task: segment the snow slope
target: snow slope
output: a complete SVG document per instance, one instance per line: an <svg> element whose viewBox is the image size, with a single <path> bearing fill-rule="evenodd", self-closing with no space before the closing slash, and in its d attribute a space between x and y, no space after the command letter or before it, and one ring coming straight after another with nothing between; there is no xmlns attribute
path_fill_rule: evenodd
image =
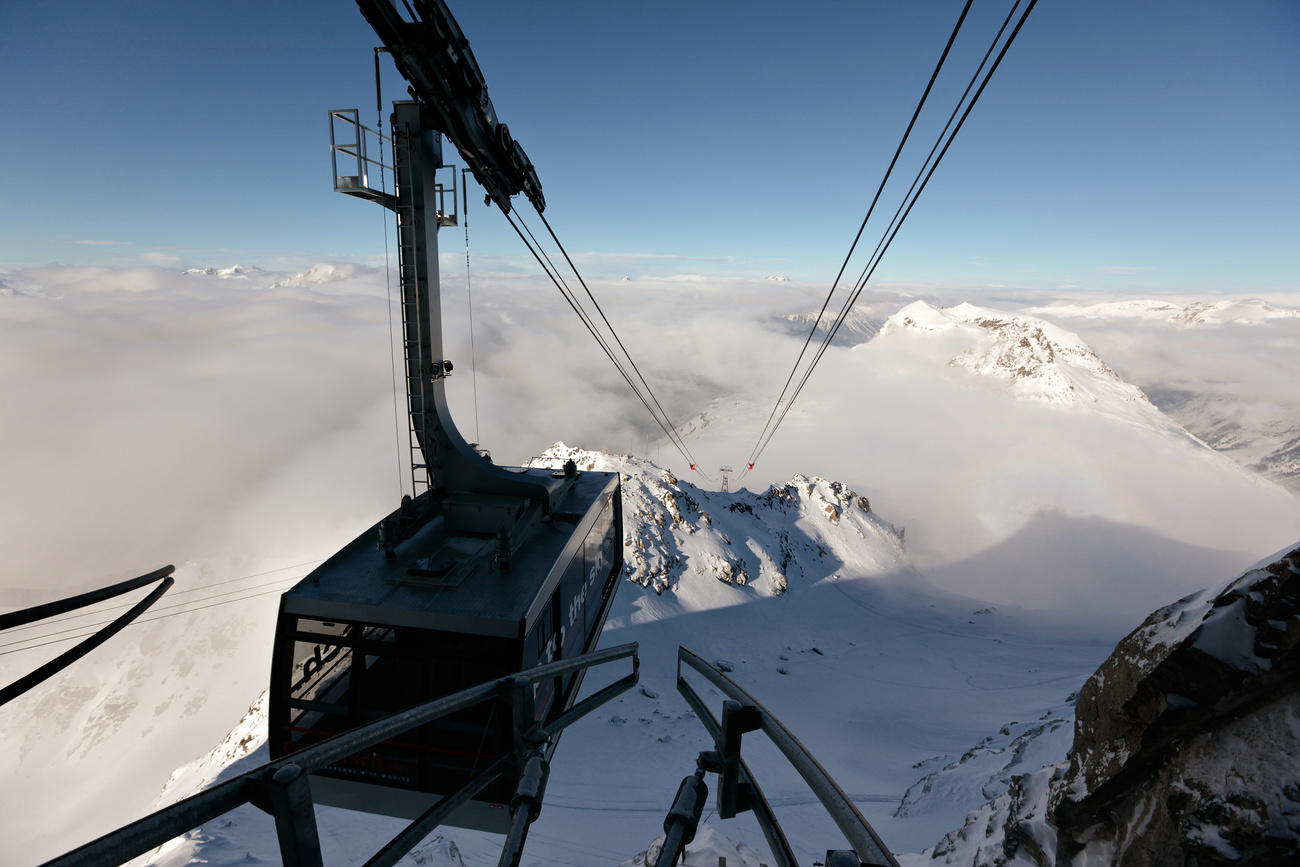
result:
<svg viewBox="0 0 1300 867"><path fill-rule="evenodd" d="M990 310L965 303L948 308L936 308L921 300L905 306L886 321L880 332L888 338L916 334L949 339L959 332L963 346L948 362L950 366L968 371L973 375L1002 381L1014 398L1070 406L1081 406L1098 413L1115 415L1131 424L1176 432L1177 426L1160 414L1137 387L1121 379L1081 338L1042 319Z"/></svg>
<svg viewBox="0 0 1300 867"><path fill-rule="evenodd" d="M1120 300L1085 305L1059 304L1029 309L1025 312L1068 321L1087 335L1131 379L1140 384L1156 405L1203 441L1237 461L1300 492L1300 399L1289 385L1300 362L1300 309L1275 302L1228 297L1211 300L1181 298Z"/></svg>
<svg viewBox="0 0 1300 867"><path fill-rule="evenodd" d="M906 551L932 584L996 603L927 603L917 584L838 573L771 598L764 559L745 548L751 584L721 588L726 609L690 599L694 570L659 598L629 584L619 635L658 634L671 657L673 630L641 607L695 605L682 624L685 643L713 636L727 647L765 647L763 675L784 689L791 660L828 674L830 687L866 704L885 700L906 719L915 710L935 733L957 716L959 729L928 753L950 761L1007 721L1059 703L1066 688L1015 700L1007 717L982 714L984 673L1012 672L1040 649L1041 631L1011 605L1077 613L1074 635L1117 637L1142 610L1219 579L1228 571L1213 558L1250 560L1295 538L1293 502L1171 428L1125 422L1137 401L1100 413L1097 404L1018 399L1011 380L949 363L995 333L977 326L935 334L904 331L833 351L747 483L760 492L801 474L844 480L906 534ZM35 603L73 582L126 577L141 557L177 557L181 591L327 554L392 505L392 425L381 272L307 286L337 273L323 267L297 275L246 272L246 280L147 269L72 269L6 273L0 365L10 412L3 427L7 572L0 594L9 606ZM0 737L21 747L0 754L0 803L21 805L0 815L0 861L32 864L146 809L174 766L204 751L237 721L264 683L274 594L194 615L130 629L53 685L4 708ZM712 317L633 316L634 354L650 354L647 373L678 418L720 393L690 441L709 470L748 452L797 347L777 359L767 316L809 306L788 300L784 284L769 284L761 323L735 320L735 292L711 295ZM485 439L499 439L508 425L515 444L544 430L596 439L604 418L630 426L627 402L579 351L568 360L569 331L542 340L547 315L533 292L521 290L499 305L528 326L518 342L480 359L480 380L496 368L497 404L484 406ZM1247 399L1286 398L1290 356L1267 341L1222 342L1214 353L1173 351L1163 336L1148 348L1186 366L1189 357L1221 363L1259 345L1279 366ZM680 772L674 768L667 793L649 796L635 838L603 853L621 859L645 848ZM1121 343L1101 345L1080 319L1070 320L1123 379L1147 386L1131 372ZM683 711L662 674L659 705L642 696L629 725ZM859 794L900 796L916 779L909 769L876 784L862 773ZM654 302L674 311L701 293L693 286L656 288ZM924 640L935 629L961 633L998 618L997 628L935 647ZM823 691L807 688L809 731L821 732ZM1024 658L980 655L1008 638L1023 639ZM42 651L3 657L0 674L15 671ZM712 492L678 486L713 517ZM598 396L576 414L571 398L582 386ZM1186 336L1228 335L1226 327L1176 329ZM843 659L826 652L823 634L842 637ZM768 536L763 549L779 564L779 536ZM881 637L868 653L860 649L863 630ZM1058 671L1066 651L1040 654ZM529 367L536 358L559 358L558 367ZM684 551L711 530L672 543ZM953 700L925 704L927 689ZM68 406L79 407L79 425L68 425ZM1227 390L1244 381L1229 368Z"/></svg>
<svg viewBox="0 0 1300 867"><path fill-rule="evenodd" d="M868 341L876 335L886 321L886 315L872 309L853 309L846 317L836 333L835 339L836 345L854 345ZM806 338L809 330L819 317L814 313L785 314L776 318L777 323L785 330L798 338ZM835 318L832 311L826 311L818 325L815 338L820 341L835 325Z"/></svg>
<svg viewBox="0 0 1300 867"><path fill-rule="evenodd" d="M799 478L761 493L704 491L647 462L556 445L538 460L553 467L572 457L582 469L620 470L624 479L627 571L601 644L641 643L641 685L565 733L553 764L545 809L530 835L525 864L609 864L632 860L654 841L679 780L693 770L696 752L708 746L703 730L675 692L675 653L679 643L731 667L733 676L780 717L824 764L895 849L919 849L959 822L972 803L966 790L900 811L900 802L922 772L958 761L966 746L1013 720L1035 719L1054 710L1106 653L1107 643L1094 639L1068 639L1023 615L984 608L929 586L912 566L897 530L872 510L865 496L831 480ZM801 856L809 862L843 842L795 773L756 737L745 752ZM158 855L155 862L231 864L275 855L267 818L248 807L197 831ZM328 862L358 863L396 831L399 823L318 807ZM206 759L177 773L163 801L182 796L258 743L247 735L262 732L261 705ZM759 863L746 847L765 849L758 827L745 818L721 824L707 813L700 851L727 855L729 865ZM422 864L495 864L500 842L489 835L445 828ZM246 769L265 757L255 751L225 773Z"/></svg>
<svg viewBox="0 0 1300 867"><path fill-rule="evenodd" d="M832 347L752 473L740 479L747 484L777 481L797 472L830 474L871 493L872 502L896 524L906 528L910 553L927 577L942 587L992 602L1045 610L1073 610L1080 618L1107 622L1117 638L1129 624L1129 610L1148 610L1240 569L1300 534L1300 500L1207 446L1156 407L1079 336L1036 317L966 304L943 308L916 301L893 313L873 340L849 348ZM732 398L716 402L687 427L692 449L706 469L748 453L771 408Z"/></svg>

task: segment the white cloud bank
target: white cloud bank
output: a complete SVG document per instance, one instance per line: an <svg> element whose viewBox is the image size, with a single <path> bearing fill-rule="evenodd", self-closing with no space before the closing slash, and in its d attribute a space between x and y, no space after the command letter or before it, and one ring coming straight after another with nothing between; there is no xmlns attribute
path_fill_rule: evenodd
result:
<svg viewBox="0 0 1300 867"><path fill-rule="evenodd" d="M394 505L398 497L387 304L383 270L323 263L298 274L224 267L187 275L157 268L49 268L0 273L0 515L6 557L0 565L0 605L18 607L175 561L183 589L327 555ZM933 335L875 333L908 300L901 291L866 293L855 313L854 347L834 347L746 485L754 487L801 472L848 481L884 518L906 526L908 546L927 577L950 590L1003 603L1072 613L1075 620L1114 634L1151 608L1300 538L1297 499L1202 446L1156 415L1102 413L1016 397L1004 381L949 362L988 338L970 323ZM450 270L443 284L448 357L458 362L449 395L463 432L490 447L499 463L520 463L558 439L616 451L649 451L682 475L687 470L551 287L538 278L475 275L479 437L475 436L464 283ZM649 278L592 285L671 417L684 427L704 470L742 465L804 338L788 317L817 311L824 288L757 278L750 280ZM265 642L276 602L274 594L205 615L222 617L222 647L187 648L183 616L138 628L152 655L132 677L176 678L176 701L187 723L160 740L111 731L120 670L111 644L76 669L49 700L36 696L27 711L50 716L49 740L26 744L10 763L47 751L69 755L59 728L102 719L103 738L66 766L28 761L0 798L29 796L46 804L75 789L79 761L130 762L140 749L168 750L173 767L204 751L236 722L240 696L266 680ZM1300 318L1175 332L1153 322L1071 321L1124 377L1140 385L1173 379L1198 394L1235 393L1246 406L1286 406L1300 348ZM144 810L163 780L141 780L111 808L91 797L66 804L67 829L124 820ZM1007 308L1050 303L1049 293L913 291L933 301ZM56 647L0 657L0 678L35 664ZM211 668L207 678L179 677L172 665Z"/></svg>
<svg viewBox="0 0 1300 867"><path fill-rule="evenodd" d="M0 383L7 402L0 465L9 484L0 508L12 543L0 573L0 593L15 604L58 585L92 583L164 560L235 550L275 552L290 527L332 526L316 545L377 516L397 495L384 271L324 262L294 275L233 266L184 273L154 268L46 268L7 273L0 312ZM875 496L886 515L907 524L918 556L949 562L1003 542L1040 514L1090 516L1155 531L1168 538L1256 554L1280 545L1278 522L1235 503L1224 484L1281 516L1274 491L1168 431L1153 437L1132 419L1110 422L1011 399L994 382L947 364L962 348L872 335L908 299L895 290L864 294L847 337L865 345L833 348L747 484L782 480L795 471L840 478ZM458 363L448 391L463 433L490 448L499 463L521 463L557 439L618 451L647 451L681 473L685 466L555 292L538 277L476 277L477 433L463 281L450 270L443 281L447 355ZM821 287L753 280L611 280L592 286L674 422L692 429L690 444L705 470L743 463L803 340L797 316L819 308ZM1275 313L1254 324L1185 330L1175 350L1168 325L1099 308L1087 333L1127 379L1213 395L1241 386L1237 399L1275 415L1300 414L1287 383L1300 353L1300 319ZM989 304L1024 306L1058 299L1003 292ZM279 528L252 530L249 514L272 515ZM918 293L949 304L967 293Z"/></svg>

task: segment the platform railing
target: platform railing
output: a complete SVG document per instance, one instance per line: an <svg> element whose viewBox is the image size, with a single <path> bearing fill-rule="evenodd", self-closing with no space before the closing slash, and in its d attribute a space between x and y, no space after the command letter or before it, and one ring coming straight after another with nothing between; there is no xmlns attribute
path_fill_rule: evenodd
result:
<svg viewBox="0 0 1300 867"><path fill-rule="evenodd" d="M322 858L309 781L310 773L324 769L346 757L441 718L486 701L506 702L514 721L514 748L457 791L444 796L369 859L367 867L394 864L467 800L499 778L512 774L519 781L510 805L510 826L500 865L518 865L529 826L540 811L548 769L544 756L546 743L560 731L636 684L639 676L638 644L630 643L529 669L431 701L329 738L164 808L48 862L45 867L87 867L122 863L146 853L168 841L245 804L253 804L273 815L284 864L322 867ZM533 684L630 657L633 671L579 702L545 726L534 723Z"/></svg>
<svg viewBox="0 0 1300 867"><path fill-rule="evenodd" d="M395 195L386 189L385 174L392 178L393 166L383 160L385 152L391 150L392 138L361 124L358 109L329 109L330 145L334 191L378 202L391 209L395 207ZM372 173L378 176L378 183L373 182Z"/></svg>
<svg viewBox="0 0 1300 867"><path fill-rule="evenodd" d="M706 773L718 774L718 816L724 820L752 809L776 861L782 867L797 867L796 857L778 821L748 765L741 758L742 735L760 729L801 776L853 849L826 851L826 866L850 865L858 867L898 867L897 861L850 799L796 737L775 716L734 681L690 649L678 647L677 687L714 742L716 749L699 754L695 775L684 779L664 824L665 840L656 863L658 867L674 866L695 833L708 791L703 779ZM683 675L683 664L699 674L726 696L721 720L715 717L699 694Z"/></svg>

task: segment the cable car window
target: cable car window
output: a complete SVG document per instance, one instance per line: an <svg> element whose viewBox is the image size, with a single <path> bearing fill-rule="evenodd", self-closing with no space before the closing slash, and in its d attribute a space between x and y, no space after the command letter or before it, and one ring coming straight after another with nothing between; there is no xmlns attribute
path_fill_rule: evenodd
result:
<svg viewBox="0 0 1300 867"><path fill-rule="evenodd" d="M589 582L593 583L591 594L600 600L600 604L588 604L587 632L592 632L618 577L615 568L621 553L618 549L620 542L614 504L613 499L606 504L585 541L585 556L589 571ZM596 636L592 636L593 645Z"/></svg>
<svg viewBox="0 0 1300 867"><path fill-rule="evenodd" d="M394 643L397 639L397 631L391 627L381 626L366 626L363 633L365 641L375 641L389 643Z"/></svg>
<svg viewBox="0 0 1300 867"><path fill-rule="evenodd" d="M352 652L347 644L353 629L352 624L338 624L304 620L299 624L314 633L312 639L295 641L293 671L290 689L291 703L305 702L340 704L344 703Z"/></svg>
<svg viewBox="0 0 1300 867"><path fill-rule="evenodd" d="M364 658L364 672L358 674L358 704L367 719L376 719L407 708L419 703L421 698L419 691L423 666L419 660L407 658L366 654Z"/></svg>

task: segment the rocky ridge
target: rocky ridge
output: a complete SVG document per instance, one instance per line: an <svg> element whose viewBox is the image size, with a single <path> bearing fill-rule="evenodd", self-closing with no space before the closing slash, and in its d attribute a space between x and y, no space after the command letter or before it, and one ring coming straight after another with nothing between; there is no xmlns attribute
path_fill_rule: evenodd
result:
<svg viewBox="0 0 1300 867"><path fill-rule="evenodd" d="M1060 404L1098 403L1117 399L1156 411L1139 388L1121 379L1079 336L1035 317L992 310L965 303L941 309L919 300L904 307L888 319L880 329L881 337L905 333L936 334L965 334L971 346L961 350L948 362L950 366L978 375L1008 381L1017 398Z"/></svg>
<svg viewBox="0 0 1300 867"><path fill-rule="evenodd" d="M573 459L580 470L619 471L622 475L625 524L638 527L637 533L626 536L624 553L626 578L661 593L679 583L687 569L711 576L723 583L748 588L760 595L774 596L785 593L801 559L832 560L845 553L855 562L889 556L902 563L906 559L902 530L875 515L866 496L861 496L840 482L796 475L783 485L772 485L764 493L707 491L680 480L670 472L633 457L576 449L559 442L531 462L532 466L559 467Z"/></svg>
<svg viewBox="0 0 1300 867"><path fill-rule="evenodd" d="M835 344L841 346L853 346L869 341L878 333L886 321L884 316L874 314L869 311L851 310L836 333ZM810 313L780 315L776 320L782 329L797 337L806 337L808 329L817 321L817 315ZM816 337L820 340L835 326L835 317L827 312L818 324Z"/></svg>

